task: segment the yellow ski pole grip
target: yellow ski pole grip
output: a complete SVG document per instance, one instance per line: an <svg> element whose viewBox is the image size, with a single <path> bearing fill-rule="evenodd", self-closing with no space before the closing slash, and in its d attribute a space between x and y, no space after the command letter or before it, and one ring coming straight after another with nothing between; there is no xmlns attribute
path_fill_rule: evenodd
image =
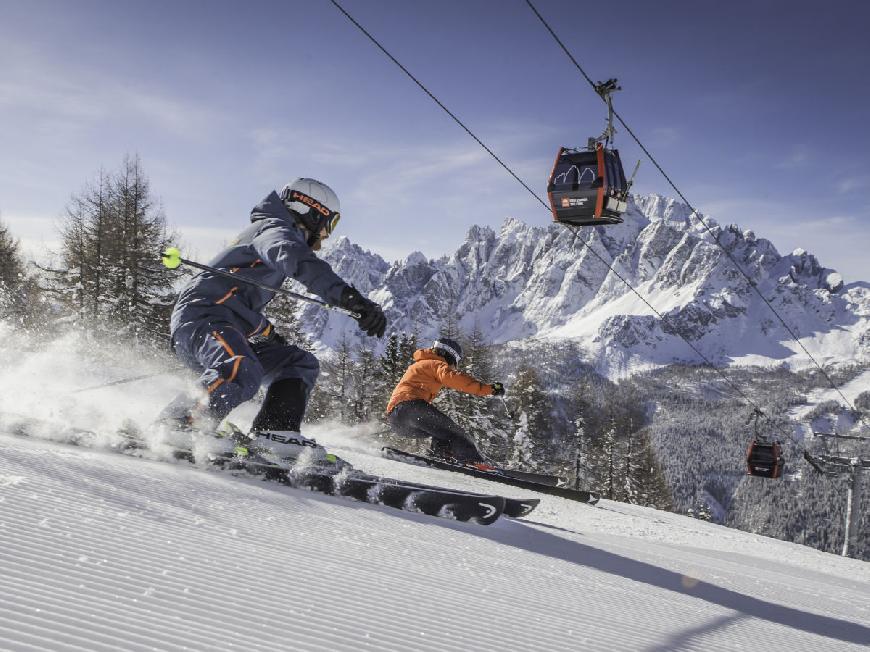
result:
<svg viewBox="0 0 870 652"><path fill-rule="evenodd" d="M179 249L175 247L168 247L162 254L162 264L169 269L177 269L182 264L181 253Z"/></svg>

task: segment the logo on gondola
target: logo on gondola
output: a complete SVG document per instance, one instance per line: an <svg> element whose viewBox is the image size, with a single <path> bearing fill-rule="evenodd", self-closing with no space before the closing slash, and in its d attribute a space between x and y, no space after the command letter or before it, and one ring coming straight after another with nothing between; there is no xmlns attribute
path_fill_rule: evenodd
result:
<svg viewBox="0 0 870 652"><path fill-rule="evenodd" d="M564 208L578 207L584 205L588 200L588 198L576 198L565 196L561 197L561 207Z"/></svg>

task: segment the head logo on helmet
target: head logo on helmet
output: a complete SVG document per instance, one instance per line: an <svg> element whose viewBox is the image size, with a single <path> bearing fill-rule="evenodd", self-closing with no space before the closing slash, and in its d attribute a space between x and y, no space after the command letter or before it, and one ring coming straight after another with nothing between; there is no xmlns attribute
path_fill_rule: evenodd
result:
<svg viewBox="0 0 870 652"><path fill-rule="evenodd" d="M323 215L328 217L331 216L331 211L323 206L311 197L295 190L291 191L289 199L292 201L299 201L318 211Z"/></svg>
<svg viewBox="0 0 870 652"><path fill-rule="evenodd" d="M308 178L300 178L285 186L280 193L280 197L287 208L295 214L297 222L309 232L309 245L314 246L322 239L328 238L334 230L340 218L340 205L336 194L330 187L316 180Z"/></svg>

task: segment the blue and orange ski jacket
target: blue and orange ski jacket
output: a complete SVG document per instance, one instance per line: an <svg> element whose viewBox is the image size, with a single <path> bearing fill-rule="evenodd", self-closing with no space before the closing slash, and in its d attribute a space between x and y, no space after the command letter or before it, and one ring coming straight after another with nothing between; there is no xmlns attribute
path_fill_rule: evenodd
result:
<svg viewBox="0 0 870 652"><path fill-rule="evenodd" d="M338 304L346 284L332 269L328 263L318 258L308 245L304 234L276 192L273 191L251 211L251 224L233 243L209 262L210 266L241 275L263 284L278 288L288 276L299 281L311 292L331 304ZM229 321L248 337L255 336L269 325L262 311L276 294L241 281L235 282L229 278L205 271L196 275L181 292L172 314L171 329L173 334L183 324L202 321Z"/></svg>

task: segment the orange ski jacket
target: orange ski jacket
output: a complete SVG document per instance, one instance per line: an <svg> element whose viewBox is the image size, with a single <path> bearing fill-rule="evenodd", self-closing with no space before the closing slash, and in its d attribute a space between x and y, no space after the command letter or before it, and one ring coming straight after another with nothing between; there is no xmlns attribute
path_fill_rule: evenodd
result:
<svg viewBox="0 0 870 652"><path fill-rule="evenodd" d="M493 394L493 385L482 383L471 376L451 368L443 358L430 349L422 349L414 352L413 356L414 362L406 371L394 390L386 409L388 415L398 403L413 400L424 400L430 403L444 386L478 396L488 396Z"/></svg>

